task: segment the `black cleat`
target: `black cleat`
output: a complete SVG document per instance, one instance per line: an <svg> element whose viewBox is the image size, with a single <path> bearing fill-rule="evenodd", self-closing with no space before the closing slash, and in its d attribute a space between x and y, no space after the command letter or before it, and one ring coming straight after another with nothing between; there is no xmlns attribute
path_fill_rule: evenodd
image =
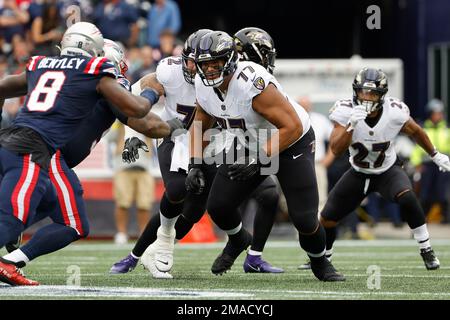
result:
<svg viewBox="0 0 450 320"><path fill-rule="evenodd" d="M421 249L420 251L420 255L421 255L427 270L434 270L439 269L440 265L439 259L436 256L434 252L431 248L427 248L425 249Z"/></svg>
<svg viewBox="0 0 450 320"><path fill-rule="evenodd" d="M20 234L17 239L13 240L15 241L10 242L5 245L5 249L6 249L8 253L10 253L14 251L19 248L22 243L23 233L20 233Z"/></svg>
<svg viewBox="0 0 450 320"><path fill-rule="evenodd" d="M324 257L322 258L324 259L315 259L311 260L311 269L314 275L321 281L329 282L340 281L346 281L345 276L341 275L337 271L329 261Z"/></svg>
<svg viewBox="0 0 450 320"><path fill-rule="evenodd" d="M251 244L252 240L252 236L248 232L244 230L246 233L246 239L244 243L240 247L236 247L232 246L231 242L229 240L227 243L221 254L216 258L211 268L212 273L216 275L221 275L227 271L230 270L235 261L242 252L248 248Z"/></svg>

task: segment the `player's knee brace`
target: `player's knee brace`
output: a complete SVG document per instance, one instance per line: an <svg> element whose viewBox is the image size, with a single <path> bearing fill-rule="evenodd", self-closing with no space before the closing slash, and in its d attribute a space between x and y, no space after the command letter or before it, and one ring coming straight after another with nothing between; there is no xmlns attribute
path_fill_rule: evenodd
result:
<svg viewBox="0 0 450 320"><path fill-rule="evenodd" d="M397 196L396 200L400 207L402 219L408 223L409 227L413 229L425 224L425 216L422 208L418 200L413 191L409 190L409 191L401 193Z"/></svg>

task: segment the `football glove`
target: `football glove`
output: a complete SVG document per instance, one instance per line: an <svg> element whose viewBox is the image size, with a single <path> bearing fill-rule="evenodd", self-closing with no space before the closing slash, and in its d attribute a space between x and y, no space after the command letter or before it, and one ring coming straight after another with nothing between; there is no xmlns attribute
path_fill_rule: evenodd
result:
<svg viewBox="0 0 450 320"><path fill-rule="evenodd" d="M440 171L450 171L450 161L448 156L437 151L435 155L431 157L432 161L438 166Z"/></svg>
<svg viewBox="0 0 450 320"><path fill-rule="evenodd" d="M190 163L188 167L188 174L185 180L185 184L186 190L195 194L199 195L203 193L206 183L206 179L204 174L202 170L202 164L199 164L200 160L199 159L191 158Z"/></svg>
<svg viewBox="0 0 450 320"><path fill-rule="evenodd" d="M246 180L250 178L256 174L260 172L261 164L258 159L256 155L250 155L248 156L242 156L235 161L232 165L229 166L228 171L228 175L231 180Z"/></svg>
<svg viewBox="0 0 450 320"><path fill-rule="evenodd" d="M129 163L134 162L138 159L139 159L139 149L141 149L145 151L145 152L149 152L148 146L147 146L145 142L136 137L132 137L126 139L124 147L122 154L122 158L123 162Z"/></svg>
<svg viewBox="0 0 450 320"><path fill-rule="evenodd" d="M350 125L347 130L348 132L353 130L356 126L358 122L363 120L366 119L367 115L368 114L365 106L360 105L356 105L352 110L351 116L348 123Z"/></svg>
<svg viewBox="0 0 450 320"><path fill-rule="evenodd" d="M175 136L187 132L184 130L180 130L178 129L184 129L184 123L180 120L178 118L174 118L167 121L167 123L170 128L170 135L171 137L174 133L174 131L178 130L175 134Z"/></svg>

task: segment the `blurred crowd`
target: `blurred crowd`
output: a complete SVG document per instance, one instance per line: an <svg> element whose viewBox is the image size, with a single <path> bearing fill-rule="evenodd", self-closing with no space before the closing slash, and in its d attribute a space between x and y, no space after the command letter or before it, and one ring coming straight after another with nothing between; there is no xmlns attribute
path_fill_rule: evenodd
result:
<svg viewBox="0 0 450 320"><path fill-rule="evenodd" d="M95 23L106 38L122 43L127 50L127 56L129 69L127 75L132 82L140 78L144 74L154 71L158 62L165 57L180 54L183 42L177 38L181 25L181 17L178 5L172 0L155 0L151 1L126 0L0 0L0 78L10 74L16 74L23 71L30 56L35 55L54 55L59 53L58 45L66 28L77 21L87 21ZM21 103L20 99L10 100L6 108L9 114L4 121L9 121L14 115Z"/></svg>

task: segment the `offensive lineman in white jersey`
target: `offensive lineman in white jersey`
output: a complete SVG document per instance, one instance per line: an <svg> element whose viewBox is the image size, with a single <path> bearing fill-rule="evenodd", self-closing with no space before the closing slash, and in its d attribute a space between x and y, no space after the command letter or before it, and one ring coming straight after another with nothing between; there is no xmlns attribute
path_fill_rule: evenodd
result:
<svg viewBox="0 0 450 320"><path fill-rule="evenodd" d="M420 248L420 253L428 270L438 269L440 265L431 247L424 213L412 189L411 183L406 173L402 168L394 149L393 141L399 133L404 133L416 141L430 156L435 163L441 170L450 171L450 162L448 156L442 154L435 149L424 130L410 117L408 106L400 100L390 97L385 97L388 90L387 76L380 70L365 68L358 72L353 83L353 100L338 100L330 111L330 118L335 124L330 140L330 145L333 152L338 156L349 148L351 168L345 173L331 191L326 204L321 213L321 221L325 228L327 239L327 254L331 257L333 243L336 237L336 225L341 219L354 210L369 193L378 192L385 198L391 201L397 202L400 206L403 219L407 221Z"/></svg>
<svg viewBox="0 0 450 320"><path fill-rule="evenodd" d="M188 233L195 223L199 221L205 211L207 194L200 195L186 193L185 182L187 167L189 159L187 135L180 135L173 138L167 137L158 148L159 163L166 190L161 201L161 213L152 217L130 254L112 266L110 273L126 273L134 269L140 256L143 264L151 273L154 278L172 278L169 272L172 267L173 261L172 257L174 238L180 240ZM213 30L202 29L192 34L186 41L182 57L172 57L161 61L155 73L144 77L133 86L133 91L138 94L140 86L148 86L157 89L160 93L164 92L166 98L164 111L161 117L165 119L178 118L184 122L185 128L189 128L192 121L195 109L195 91L193 83L195 74L194 55L194 50L198 40L205 34ZM273 193L277 186L271 179L266 179L255 192L260 207L255 218L259 223L261 231L257 238L261 243L261 253L270 231L266 226L272 226L274 215L271 209L273 200L277 200ZM127 141L125 147L129 150L123 152L124 160L129 162L134 160L139 148L147 149L145 143L134 137ZM281 273L282 269L274 267L259 257L258 264L254 267L258 270L248 272L275 273ZM214 164L206 167L211 175L215 175L217 168Z"/></svg>
<svg viewBox="0 0 450 320"><path fill-rule="evenodd" d="M341 281L346 279L339 274L325 257L325 233L317 218L318 198L317 186L314 168L314 132L310 126L309 117L304 109L284 94L278 82L266 69L252 62L239 62L235 45L232 38L224 32L216 31L203 36L196 50L197 75L195 80L197 107L194 122L190 130L191 135L189 172L186 181L187 190L201 194L208 186L212 186L207 203L207 210L216 224L228 234L229 239L223 251L214 262L211 271L215 274L222 274L230 269L236 259L251 243L251 236L242 226L241 218L237 209L244 199L270 174L276 174L286 197L290 216L299 233L300 245L308 254L312 262L312 272L321 281ZM212 126L216 119L225 130L239 129L251 140L262 141L259 146L254 143L250 146L240 139L235 139L224 158L232 157L232 165L227 161L224 165L220 166L215 176L210 176L206 170L203 155L203 133ZM261 138L254 129L274 129L275 133L267 139ZM279 165L278 170L270 171L277 160ZM245 151L243 155L235 157L238 149ZM263 161L269 170L262 173Z"/></svg>

